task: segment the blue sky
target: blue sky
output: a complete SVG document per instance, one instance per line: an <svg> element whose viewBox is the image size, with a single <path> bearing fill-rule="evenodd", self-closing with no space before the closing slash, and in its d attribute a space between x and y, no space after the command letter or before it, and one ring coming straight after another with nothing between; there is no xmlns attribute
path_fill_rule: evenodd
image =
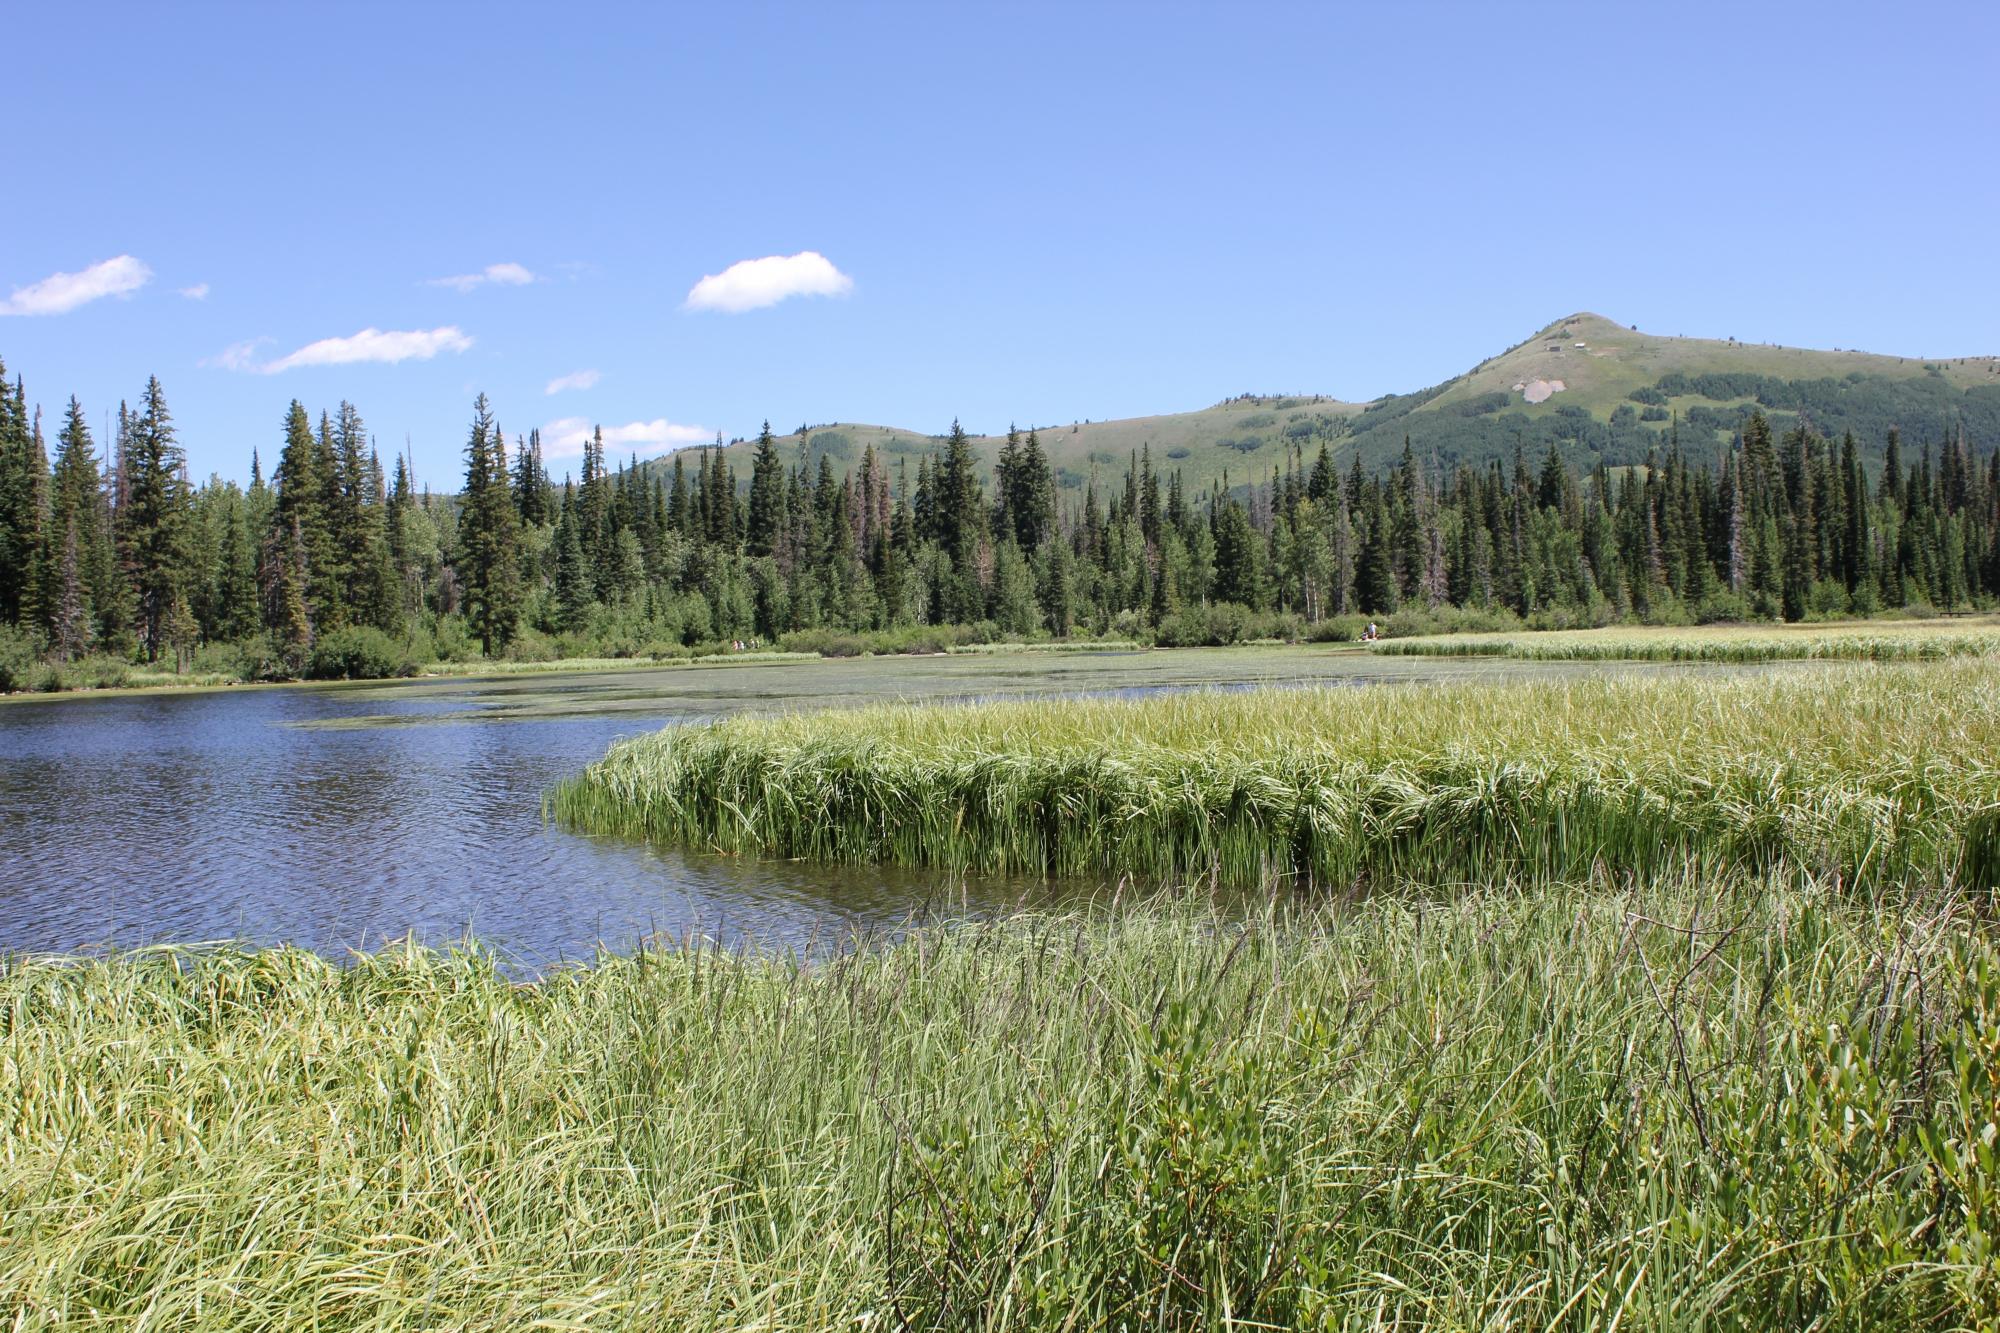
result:
<svg viewBox="0 0 2000 1333"><path fill-rule="evenodd" d="M473 394L488 392L507 431L597 421L644 455L702 434L837 420L980 430L1191 409L1243 391L1314 391L1356 399L1433 384L1580 308L1653 330L1936 356L2000 352L1999 6L1004 5L453 6L400 4L11 6L0 121L7 129L0 257L0 355L52 418L75 392L96 423L158 373L196 472L246 477L251 447L273 456L287 403L355 402L387 452L409 440L424 480L454 486ZM811 257L727 275L741 260ZM754 308L731 308L802 285L808 292Z"/></svg>

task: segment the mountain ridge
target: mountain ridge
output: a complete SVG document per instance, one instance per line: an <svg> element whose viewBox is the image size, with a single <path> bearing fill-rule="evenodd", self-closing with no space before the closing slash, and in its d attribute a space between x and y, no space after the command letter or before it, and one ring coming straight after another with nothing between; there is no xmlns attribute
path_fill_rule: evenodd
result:
<svg viewBox="0 0 2000 1333"><path fill-rule="evenodd" d="M1408 447L1441 467L1486 466L1520 452L1537 459L1553 446L1573 468L1632 466L1675 444L1694 454L1721 447L1752 410L1761 410L1783 429L1800 418L1831 438L1851 430L1869 462L1879 462L1888 429L1898 427L1913 448L1960 429L1981 448L2000 440L2000 355L1918 359L1846 349L1826 350L1648 333L1585 310L1551 322L1505 350L1429 388L1356 402L1321 394L1242 395L1191 411L1033 427L1049 457L1062 495L1079 497L1095 472L1106 485L1143 449L1163 473L1179 471L1190 488L1261 481L1295 455L1310 463L1324 446L1339 467L1381 468ZM833 421L774 437L785 462L815 468L823 455L839 471L857 466L870 446L893 466L937 450L945 436L892 426ZM740 439L725 444L722 453L746 485L754 440ZM1004 442L1003 435L970 436L980 462L990 468Z"/></svg>

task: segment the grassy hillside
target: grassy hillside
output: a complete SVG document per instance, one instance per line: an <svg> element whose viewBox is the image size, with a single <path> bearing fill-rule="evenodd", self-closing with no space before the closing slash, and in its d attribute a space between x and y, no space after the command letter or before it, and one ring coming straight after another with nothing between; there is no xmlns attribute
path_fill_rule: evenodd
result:
<svg viewBox="0 0 2000 1333"><path fill-rule="evenodd" d="M1536 459L1554 442L1576 467L1632 466L1666 443L1677 426L1683 447L1701 454L1725 442L1750 410L1762 409L1784 428L1802 414L1829 437L1852 429L1871 462L1879 462L1887 429L1899 426L1913 449L1961 426L1982 449L2000 441L2000 356L1930 360L1844 350L1823 351L1640 332L1595 314L1579 313L1551 323L1513 347L1432 388L1355 404L1315 395L1237 398L1195 411L1107 421L1079 421L1038 427L1065 496L1079 498L1094 471L1106 485L1116 484L1131 456L1144 445L1162 472L1178 470L1193 489L1227 476L1232 485L1266 478L1296 448L1310 461L1323 443L1343 469L1358 455L1370 469L1399 457L1406 437L1419 454L1446 466L1510 460L1517 445ZM942 437L875 424L829 423L779 438L786 460L830 458L837 472L858 464L867 445L891 459L915 459L938 447ZM752 443L739 440L725 451L747 485ZM1000 436L982 436L974 444L989 466L1002 446Z"/></svg>
<svg viewBox="0 0 2000 1333"><path fill-rule="evenodd" d="M1829 437L1851 429L1871 458L1879 458L1888 429L1899 426L1914 447L1962 426L1982 445L2000 439L2000 357L1969 357L1935 361L1846 350L1825 351L1645 333L1583 312L1550 324L1525 341L1428 391L1372 403L1356 421L1347 445L1371 462L1399 453L1405 432L1419 451L1478 464L1511 454L1516 438L1533 455L1555 442L1577 466L1642 462L1647 450L1665 444L1677 422L1683 447L1706 449L1725 442L1749 412L1759 408L1785 425L1802 415Z"/></svg>

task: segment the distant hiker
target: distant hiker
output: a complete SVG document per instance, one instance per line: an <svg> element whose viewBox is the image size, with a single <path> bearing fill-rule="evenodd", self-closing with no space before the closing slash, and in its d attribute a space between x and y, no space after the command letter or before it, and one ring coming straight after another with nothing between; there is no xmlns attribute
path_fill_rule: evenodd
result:
<svg viewBox="0 0 2000 1333"><path fill-rule="evenodd" d="M1366 627L1362 636L1363 642L1373 642L1379 640L1380 634L1378 627L1372 620Z"/></svg>

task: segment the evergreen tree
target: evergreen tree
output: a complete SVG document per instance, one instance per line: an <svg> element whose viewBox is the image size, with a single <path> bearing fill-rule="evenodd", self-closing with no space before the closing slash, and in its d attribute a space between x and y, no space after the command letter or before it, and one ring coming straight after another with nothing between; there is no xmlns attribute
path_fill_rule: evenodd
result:
<svg viewBox="0 0 2000 1333"><path fill-rule="evenodd" d="M772 555L785 525L786 496L784 468L776 449L768 420L764 424L758 439L750 487L745 549L753 556Z"/></svg>
<svg viewBox="0 0 2000 1333"><path fill-rule="evenodd" d="M149 660L157 660L169 646L169 628L178 630L177 599L184 605L186 519L188 499L184 462L157 377L148 380L141 411L132 423L128 439L128 499L118 512L121 556L136 597L139 644Z"/></svg>
<svg viewBox="0 0 2000 1333"><path fill-rule="evenodd" d="M474 403L474 418L465 452L466 475L458 537L461 551L458 570L469 620L488 657L505 648L517 631L521 600L518 517L509 485L504 443L483 393Z"/></svg>
<svg viewBox="0 0 2000 1333"><path fill-rule="evenodd" d="M24 389L18 382L11 387L6 384L4 362L0 362L0 624L34 617L39 596L33 583L47 560L47 500L46 489L47 466L26 410Z"/></svg>
<svg viewBox="0 0 2000 1333"><path fill-rule="evenodd" d="M241 639L255 632L259 618L254 549L244 515L246 503L231 502L226 509L220 562L216 582L216 634L224 640Z"/></svg>
<svg viewBox="0 0 2000 1333"><path fill-rule="evenodd" d="M85 607L79 543L76 521L72 518L64 523L62 543L54 580L56 590L52 608L50 642L52 650L59 661L67 662L85 652L91 640L91 623Z"/></svg>
<svg viewBox="0 0 2000 1333"><path fill-rule="evenodd" d="M72 656L101 635L106 615L123 617L122 578L106 527L100 474L88 425L80 403L72 396L58 437L57 453L50 488L50 531L62 533L65 549L73 539L75 551L62 550L61 562L75 566L77 607L84 622L66 629ZM49 624L53 639L63 627ZM59 583L64 576L58 568L55 581Z"/></svg>
<svg viewBox="0 0 2000 1333"><path fill-rule="evenodd" d="M1217 600L1255 608L1260 600L1256 552L1257 542L1244 506L1226 493L1213 515L1212 527L1215 553L1215 576L1214 595Z"/></svg>
<svg viewBox="0 0 2000 1333"><path fill-rule="evenodd" d="M592 600L592 589L573 509L566 504L557 523L554 550L554 593L556 608L556 628L566 632L580 631L587 624Z"/></svg>
<svg viewBox="0 0 2000 1333"><path fill-rule="evenodd" d="M272 523L279 540L267 549L284 552L293 562L292 576L302 581L301 594L306 601L309 617L316 630L322 631L344 623L345 617L332 515L327 511L326 496L335 485L325 472L328 450L322 451L304 407L296 398L287 410L284 442L273 478L276 487Z"/></svg>
<svg viewBox="0 0 2000 1333"><path fill-rule="evenodd" d="M527 441L518 451L513 482L515 504L523 525L535 529L549 521L549 500L550 484L543 457L543 450L539 430L530 430Z"/></svg>

